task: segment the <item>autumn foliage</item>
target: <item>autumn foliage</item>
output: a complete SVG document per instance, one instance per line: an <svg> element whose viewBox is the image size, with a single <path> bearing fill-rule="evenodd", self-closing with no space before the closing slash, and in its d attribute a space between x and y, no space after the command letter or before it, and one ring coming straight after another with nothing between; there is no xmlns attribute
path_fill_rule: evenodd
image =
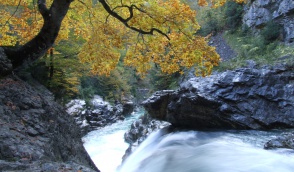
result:
<svg viewBox="0 0 294 172"><path fill-rule="evenodd" d="M82 62L90 65L93 73L101 75L110 75L110 73L117 65L121 57L120 50L128 50L123 60L126 65L134 67L139 74L144 75L151 67L155 65L160 67L162 71L169 74L182 71L187 68L195 67L195 74L204 76L210 74L213 66L217 65L220 59L214 48L207 45L207 38L194 35L200 27L196 20L196 11L193 11L187 4L183 3L179 0L119 0L82 0L76 0L71 3L70 8L62 23L56 42L68 38L70 34L83 38L86 42L80 50L79 57ZM42 26L43 20L38 11L38 1L28 0L0 0L0 17L0 46L9 46L19 44L21 45L30 40L37 34ZM224 4L227 0L198 0L199 5L209 5L212 7L217 7ZM48 7L52 4L53 0L45 1ZM244 2L241 0L237 0L237 2Z"/></svg>

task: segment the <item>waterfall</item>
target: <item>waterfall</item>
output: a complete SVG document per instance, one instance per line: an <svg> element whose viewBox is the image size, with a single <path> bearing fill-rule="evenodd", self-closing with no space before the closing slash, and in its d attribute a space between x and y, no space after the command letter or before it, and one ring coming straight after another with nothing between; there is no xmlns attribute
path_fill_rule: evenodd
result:
<svg viewBox="0 0 294 172"><path fill-rule="evenodd" d="M115 172L117 168L122 162L122 157L128 147L128 144L124 142L124 134L129 128L134 121L143 114L143 111L139 111L126 118L124 121L120 121L111 125L105 127L98 130L93 131L89 133L83 138L84 146L86 150L95 164L101 172Z"/></svg>
<svg viewBox="0 0 294 172"><path fill-rule="evenodd" d="M124 141L123 135L129 128L132 122L136 120L144 112L138 112L125 120L89 133L83 138L85 148L98 168L103 172L294 172L294 152L288 149L270 150L263 150L264 143L280 133L277 131L256 131L252 130L236 131L186 131L169 133L168 129L165 128L151 134L121 165L122 158L128 146Z"/></svg>
<svg viewBox="0 0 294 172"><path fill-rule="evenodd" d="M294 166L294 155L292 151L286 150L282 153L274 151L265 150L260 147L265 140L262 138L269 138L268 133L264 132L259 132L245 131L240 133L236 132L201 132L197 131L181 132L172 133L164 135L162 131L158 131L157 133L150 135L128 159L124 163L118 171L121 172L200 172L293 172ZM259 137L255 137L261 134L266 134Z"/></svg>

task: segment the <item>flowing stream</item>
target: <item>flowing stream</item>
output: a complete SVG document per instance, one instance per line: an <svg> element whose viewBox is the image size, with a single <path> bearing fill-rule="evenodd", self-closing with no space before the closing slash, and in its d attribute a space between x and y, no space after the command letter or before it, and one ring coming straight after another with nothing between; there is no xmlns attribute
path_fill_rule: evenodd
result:
<svg viewBox="0 0 294 172"><path fill-rule="evenodd" d="M166 133L166 128L151 134L127 159L120 167L122 157L128 146L124 141L123 136L125 132L130 126L130 124L143 112L140 112L125 121L117 123L99 130L91 132L83 138L84 142L84 146L99 169L103 172L294 172L294 152L288 149L270 150L264 150L263 146L265 142L277 135L278 131L267 132L263 131L188 131L182 132Z"/></svg>
<svg viewBox="0 0 294 172"><path fill-rule="evenodd" d="M195 131L177 132L164 135L166 131L162 130L150 135L128 159L124 163L118 172L203 172L294 172L294 154L292 150L283 149L278 151L263 150L263 144L275 134L271 132L255 131L247 131L205 132Z"/></svg>
<svg viewBox="0 0 294 172"><path fill-rule="evenodd" d="M84 146L91 158L94 162L101 172L115 172L118 166L121 164L123 155L128 147L128 144L124 142L124 134L130 127L133 122L139 117L143 115L143 111L139 111L134 113L129 117L124 120L105 127L101 129L93 131L89 133L83 138Z"/></svg>

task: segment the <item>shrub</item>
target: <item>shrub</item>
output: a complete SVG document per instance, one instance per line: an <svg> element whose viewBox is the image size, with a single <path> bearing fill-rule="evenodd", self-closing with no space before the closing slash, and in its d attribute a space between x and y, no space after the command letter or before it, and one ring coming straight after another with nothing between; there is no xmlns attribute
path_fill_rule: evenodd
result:
<svg viewBox="0 0 294 172"><path fill-rule="evenodd" d="M225 26L225 21L224 23L225 18L224 13L224 7L220 7L216 9L206 8L208 7L202 7L198 12L197 18L201 27L197 34L199 34L203 36L205 36L209 34L218 32L223 30Z"/></svg>
<svg viewBox="0 0 294 172"><path fill-rule="evenodd" d="M227 28L231 31L235 31L242 23L242 22L243 5L235 2L230 1L226 3L225 8L225 14L226 24Z"/></svg>
<svg viewBox="0 0 294 172"><path fill-rule="evenodd" d="M280 34L280 28L279 24L276 23L272 21L271 21L269 22L268 22L261 32L261 37L262 35L264 39L266 44L269 44L271 42L276 41Z"/></svg>

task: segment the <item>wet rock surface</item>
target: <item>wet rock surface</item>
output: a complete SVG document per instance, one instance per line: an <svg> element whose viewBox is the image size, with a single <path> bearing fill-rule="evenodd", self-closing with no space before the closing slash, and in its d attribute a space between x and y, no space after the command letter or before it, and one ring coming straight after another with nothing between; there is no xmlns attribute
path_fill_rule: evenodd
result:
<svg viewBox="0 0 294 172"><path fill-rule="evenodd" d="M54 102L51 93L41 86L37 87L33 87L15 76L7 76L0 81L0 167L1 171L46 171L76 171L80 170L85 171L98 171L85 150L82 143L80 130L76 125L72 117L67 114L63 107Z"/></svg>
<svg viewBox="0 0 294 172"><path fill-rule="evenodd" d="M126 101L122 104L123 103L117 103L113 106L109 104L109 103L105 101L99 96L95 96L91 101L91 106L89 107L88 108L84 100L78 100L80 99L73 100L69 103L67 105L67 111L70 115L74 117L76 123L80 128L83 135L85 135L89 132L100 128L114 123L120 120L124 120L126 116L130 115L133 111L134 111L135 107L134 103L131 101Z"/></svg>
<svg viewBox="0 0 294 172"><path fill-rule="evenodd" d="M123 161L143 142L151 133L158 130L162 128L170 125L170 123L153 119L147 114L142 115L139 119L132 123L131 128L125 133L124 138L127 143L129 143L129 146L125 153L125 154L123 157Z"/></svg>
<svg viewBox="0 0 294 172"><path fill-rule="evenodd" d="M265 144L264 147L266 149L272 149L281 148L294 149L294 133L287 133L287 132L282 134L276 138L272 139Z"/></svg>
<svg viewBox="0 0 294 172"><path fill-rule="evenodd" d="M169 122L175 126L184 128L201 129L263 129L286 128L294 128L294 67L293 63L288 65L280 65L272 67L266 66L258 69L254 68L243 68L232 71L228 71L203 78L195 77L181 84L181 87L177 91L168 90L156 92L155 94L142 103L151 117Z"/></svg>

